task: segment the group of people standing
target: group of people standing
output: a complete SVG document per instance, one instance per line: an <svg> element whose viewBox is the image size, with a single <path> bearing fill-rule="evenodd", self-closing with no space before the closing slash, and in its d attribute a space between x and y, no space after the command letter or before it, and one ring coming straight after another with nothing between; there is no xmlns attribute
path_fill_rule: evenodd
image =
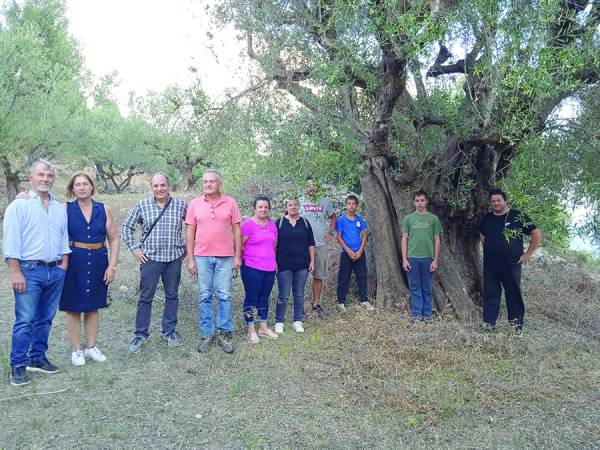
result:
<svg viewBox="0 0 600 450"><path fill-rule="evenodd" d="M197 349L201 354L207 352L215 340L225 353L233 353L232 280L239 268L245 291L243 308L248 341L254 345L262 339L276 339L282 335L290 291L293 299L292 327L297 332L304 332L304 292L309 273L313 279L310 312L324 317L325 312L320 305L323 282L327 275L328 244L335 235L341 248L337 291L338 309L344 312L351 274L355 273L360 305L367 310L375 309L368 301L366 256L367 224L357 213L358 198L352 194L346 198L344 215L337 218L330 200L321 195L313 179L307 179L304 197L285 200L286 213L274 221L270 218L271 200L265 196L256 197L252 206L253 215L244 221L235 199L222 193L223 184L219 172L211 169L202 174L203 193L188 204L183 199L171 196L168 176L160 171L149 178L153 196L142 199L130 210L121 227L122 239L140 264L139 300L137 304L134 335L128 352L138 353L149 338L152 304L158 284L162 280L165 296L161 330L168 347L178 346L177 320L182 262L187 257L187 272L197 277L200 339ZM95 187L92 177L84 171L74 173L67 184L67 196L75 199L62 206L49 191L55 180L55 169L49 161L38 160L30 168L30 191L21 195L5 210L3 244L4 257L8 264L11 286L15 295L15 318L10 359L12 385L26 385L29 381L28 372L56 373L59 369L47 359L48 337L57 308L65 312L73 366L83 366L88 359L101 363L107 359L96 345L99 311L107 306L107 287L115 279L120 246L116 224L108 207L94 200ZM527 262L539 244L540 233L527 217L506 206L506 194L496 190L490 196L492 212L485 216L479 227L484 248L484 326L493 328L499 312L501 288L506 292L509 320L522 330L524 310L520 289L520 264ZM426 210L427 194L419 190L414 196L415 212L404 218L402 244L403 266L408 275L413 320L431 320L431 278L438 265L442 230L439 219ZM269 299L276 280L278 289L274 331L269 328ZM531 234L533 238L527 252L523 253L522 234ZM85 347L80 342L82 314L86 338ZM218 302L214 315L213 296ZM138 226L142 234L136 240Z"/></svg>
<svg viewBox="0 0 600 450"><path fill-rule="evenodd" d="M524 322L525 308L521 290L521 280L522 266L528 263L541 242L541 232L527 215L516 209L508 207L506 193L499 189L494 189L487 194L492 211L485 214L477 224L483 249L483 317L482 332L494 331L500 310L501 298L503 289L506 301L508 321L518 335L522 334ZM401 249L403 268L407 275L411 304L411 321L415 323L420 320L430 323L432 319L432 304L433 296L432 287L433 273L438 269L440 254L442 226L438 217L427 210L428 196L425 191L418 191L413 194L414 211L403 218ZM532 237L526 252L522 241L525 235Z"/></svg>

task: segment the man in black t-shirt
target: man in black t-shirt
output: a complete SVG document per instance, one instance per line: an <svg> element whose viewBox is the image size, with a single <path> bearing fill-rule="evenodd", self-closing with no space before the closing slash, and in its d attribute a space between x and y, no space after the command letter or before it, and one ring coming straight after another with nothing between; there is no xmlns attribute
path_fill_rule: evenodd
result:
<svg viewBox="0 0 600 450"><path fill-rule="evenodd" d="M504 289L509 323L513 326L518 334L522 332L525 309L520 286L522 265L527 264L540 243L542 234L526 215L513 208L509 208L506 203L507 197L503 191L497 189L489 193L489 198L492 211L486 214L479 223L480 238L483 245L484 296L483 303L483 330L490 330L494 328L499 314L502 289ZM527 249L524 253L523 235L531 235L531 240Z"/></svg>

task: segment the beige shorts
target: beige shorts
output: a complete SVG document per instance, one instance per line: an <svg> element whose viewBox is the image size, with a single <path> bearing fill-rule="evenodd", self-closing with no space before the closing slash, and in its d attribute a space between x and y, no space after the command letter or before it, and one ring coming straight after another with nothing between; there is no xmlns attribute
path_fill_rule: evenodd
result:
<svg viewBox="0 0 600 450"><path fill-rule="evenodd" d="M328 248L327 244L322 246L315 247L315 257L313 275L314 279L324 280L327 276L327 270Z"/></svg>

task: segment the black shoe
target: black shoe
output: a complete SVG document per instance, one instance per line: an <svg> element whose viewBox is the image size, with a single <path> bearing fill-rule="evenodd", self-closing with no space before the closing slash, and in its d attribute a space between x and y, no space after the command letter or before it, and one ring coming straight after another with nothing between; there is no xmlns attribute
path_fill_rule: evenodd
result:
<svg viewBox="0 0 600 450"><path fill-rule="evenodd" d="M230 354L234 352L234 347L232 343L232 339L231 332L220 331L218 337L218 342L222 349L225 353Z"/></svg>
<svg viewBox="0 0 600 450"><path fill-rule="evenodd" d="M318 305L312 305L312 306L311 310L317 314L319 318L325 318L326 316L326 314L320 304L316 304Z"/></svg>
<svg viewBox="0 0 600 450"><path fill-rule="evenodd" d="M11 367L10 381L11 385L16 386L23 386L29 384L30 381L26 371L26 367L20 366L22 367Z"/></svg>
<svg viewBox="0 0 600 450"><path fill-rule="evenodd" d="M27 371L36 372L40 372L49 374L53 374L59 372L59 368L51 363L45 358L41 360L34 360L30 361L26 368Z"/></svg>
<svg viewBox="0 0 600 450"><path fill-rule="evenodd" d="M202 337L198 345L197 350L200 353L206 353L209 349L213 338L211 337Z"/></svg>

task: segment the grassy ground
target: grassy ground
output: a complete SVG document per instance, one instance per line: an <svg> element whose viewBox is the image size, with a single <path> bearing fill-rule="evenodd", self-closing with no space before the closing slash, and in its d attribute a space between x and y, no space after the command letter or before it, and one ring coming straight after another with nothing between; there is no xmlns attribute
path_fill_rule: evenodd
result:
<svg viewBox="0 0 600 450"><path fill-rule="evenodd" d="M242 288L238 278L235 282L236 353L227 356L216 346L205 356L195 352L198 336L195 282L186 274L182 279L179 327L184 345L170 350L160 336L162 290L157 293L149 342L139 355L129 356L126 351L133 332L138 273L132 257L123 250L118 279L111 288L112 305L102 313L99 346L109 358L105 364L89 363L80 369L71 366L63 315L56 315L48 356L63 369L57 375L36 374L31 384L20 389L8 385L8 358L14 301L7 288L6 267L0 268L0 361L3 377L0 387L0 448L456 448L475 449L498 448L600 448L600 299L597 281L575 264L566 260L538 259L526 270L527 326L525 337L515 338L506 327L491 335L478 334L475 324L462 324L451 317L439 318L431 325L410 326L404 313L366 312L353 307L344 315L337 314L328 299L328 319L309 318L305 334L295 334L288 326L282 339L253 346L244 341L241 310ZM124 197L113 200L116 213L120 218L134 199Z"/></svg>

